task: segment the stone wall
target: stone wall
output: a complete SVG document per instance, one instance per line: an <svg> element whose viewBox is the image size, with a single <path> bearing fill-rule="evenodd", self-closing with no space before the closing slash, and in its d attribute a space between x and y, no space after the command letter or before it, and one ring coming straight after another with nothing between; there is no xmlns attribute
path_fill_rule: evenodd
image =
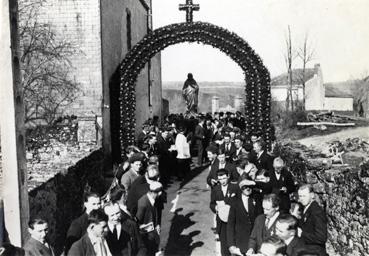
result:
<svg viewBox="0 0 369 256"><path fill-rule="evenodd" d="M317 199L324 208L328 218L328 223L329 243L333 248L335 253L331 255L339 255L343 256L352 255L369 255L369 224L368 220L369 214L369 202L368 198L369 192L369 161L359 164L353 160L351 165L347 166L332 165L331 161L319 153L311 151L301 145L295 144L286 144L281 148L280 153L283 158L286 159L292 171L299 182L306 182L312 185L317 196Z"/></svg>
<svg viewBox="0 0 369 256"><path fill-rule="evenodd" d="M104 184L104 180L101 174L102 172L103 154L101 149L93 152L88 156L78 162L73 166L69 167L67 173L59 173L41 185L29 192L30 212L30 217L40 217L46 219L49 224L49 236L50 242L56 249L58 255L60 254L64 245L66 233L70 225L72 220L79 216L82 212L83 196L84 191L90 188L100 194L104 193L106 188Z"/></svg>
<svg viewBox="0 0 369 256"><path fill-rule="evenodd" d="M27 130L27 167L28 185L30 208L30 217L42 217L48 221L50 229L50 243L55 246L59 254L63 246L67 230L72 220L81 214L82 210L82 197L84 190L91 189L101 194L105 192L105 185L102 175L103 152L99 150L96 141L86 142L80 142L77 135L83 127L78 126L79 120L75 118L66 118L59 123L53 126L39 127Z"/></svg>

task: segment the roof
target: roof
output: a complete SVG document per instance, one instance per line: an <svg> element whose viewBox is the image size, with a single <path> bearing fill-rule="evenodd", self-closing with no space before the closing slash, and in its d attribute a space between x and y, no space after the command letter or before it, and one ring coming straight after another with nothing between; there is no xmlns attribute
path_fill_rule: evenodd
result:
<svg viewBox="0 0 369 256"><path fill-rule="evenodd" d="M352 89L353 91L352 85L352 81L346 81L342 82L330 83L326 83L324 84L325 92L325 97L347 98L353 98Z"/></svg>
<svg viewBox="0 0 369 256"><path fill-rule="evenodd" d="M272 78L271 82L271 86L283 85L287 85L289 83L288 80L288 76L287 72L276 77ZM293 69L292 72L292 79L293 85L297 85L301 84L303 71L301 70L303 69ZM307 68L309 69L305 69L305 81L307 81L314 77L315 71L315 69L313 68Z"/></svg>

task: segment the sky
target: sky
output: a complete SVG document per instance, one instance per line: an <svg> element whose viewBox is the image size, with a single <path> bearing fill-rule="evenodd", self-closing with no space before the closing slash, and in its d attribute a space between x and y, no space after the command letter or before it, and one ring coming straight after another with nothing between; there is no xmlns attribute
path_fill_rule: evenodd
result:
<svg viewBox="0 0 369 256"><path fill-rule="evenodd" d="M360 78L369 72L369 0L192 0L196 4L200 4L200 11L194 13L194 21L204 21L227 29L236 33L246 41L261 58L273 77L286 72L286 65L284 59L286 34L289 25L291 29L292 45L295 49L301 47L306 33L315 52L313 61L309 62L308 67L313 67L315 63L319 63L322 69L324 82L331 82L342 81L354 78ZM243 71L226 55L217 49L207 45L192 43L182 43L165 48L162 52L162 81L180 81L185 80L187 73L192 72L197 81L244 81ZM154 28L185 21L185 12L178 10L178 5L187 2L183 0L152 0L153 6L153 22ZM294 61L294 68L301 68L301 62L297 57Z"/></svg>

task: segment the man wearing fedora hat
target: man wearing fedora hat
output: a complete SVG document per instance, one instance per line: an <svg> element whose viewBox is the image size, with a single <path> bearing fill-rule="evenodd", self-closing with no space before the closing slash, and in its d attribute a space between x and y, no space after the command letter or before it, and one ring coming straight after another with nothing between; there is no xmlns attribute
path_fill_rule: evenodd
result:
<svg viewBox="0 0 369 256"><path fill-rule="evenodd" d="M239 182L239 186L242 192L240 197L234 200L231 206L228 218L227 231L227 239L229 250L232 254L239 254L239 252L243 254L247 253L249 239L254 223L255 219L258 215L262 213L262 208L261 203L253 198L253 188L255 187L255 183L247 179L243 179Z"/></svg>

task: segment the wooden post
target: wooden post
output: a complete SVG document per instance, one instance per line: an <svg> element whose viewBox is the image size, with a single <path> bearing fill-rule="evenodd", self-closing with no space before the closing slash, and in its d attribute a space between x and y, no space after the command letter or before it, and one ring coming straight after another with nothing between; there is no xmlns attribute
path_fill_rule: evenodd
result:
<svg viewBox="0 0 369 256"><path fill-rule="evenodd" d="M0 116L1 138L3 179L3 194L5 218L5 225L8 232L11 243L17 246L22 246L27 236L27 224L29 217L29 213L27 183L27 177L25 149L24 109L19 58L18 14L18 0L3 0L0 6L0 73L1 80L0 93L0 106L1 112Z"/></svg>

